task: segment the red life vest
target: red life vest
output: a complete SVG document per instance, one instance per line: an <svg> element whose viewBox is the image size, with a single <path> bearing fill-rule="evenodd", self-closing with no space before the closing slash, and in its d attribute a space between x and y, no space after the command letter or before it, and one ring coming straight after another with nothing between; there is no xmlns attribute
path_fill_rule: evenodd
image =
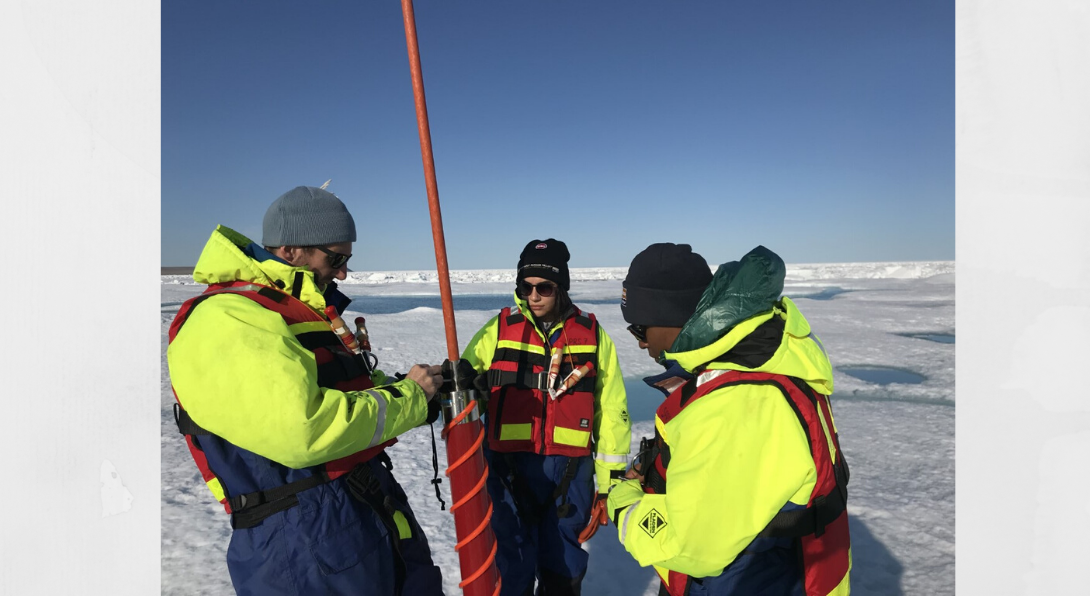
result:
<svg viewBox="0 0 1090 596"><path fill-rule="evenodd" d="M699 375L674 391L658 408L657 415L664 425L677 416L683 409L702 397L724 386L747 384L771 385L777 387L794 411L808 438L816 470L817 479L806 508L782 509L756 538L800 538L806 596L823 596L830 593L843 581L849 570L850 560L850 542L846 506L849 471L834 428L828 396L813 391L804 381L783 375L723 370L711 370ZM655 444L652 450L651 465L645 473L644 492L666 494L670 458L669 447L656 430ZM690 576L670 570L667 577L662 578L670 596L683 596L688 590ZM830 437L836 452L836 462L831 460L829 445Z"/></svg>
<svg viewBox="0 0 1090 596"><path fill-rule="evenodd" d="M586 456L591 454L591 434L594 417L594 390L597 374L597 323L593 314L584 314L578 310L565 320L556 341L550 346L545 343L533 324L523 315L506 307L499 314L498 345L487 375L491 389L488 406L489 447L496 452L533 452L547 455ZM567 391L553 399L548 395L548 379L550 357L555 351L563 355L557 382L588 362L594 365L587 374Z"/></svg>
<svg viewBox="0 0 1090 596"><path fill-rule="evenodd" d="M382 453L385 448L396 443L396 439L312 468L313 473L310 477L274 488L254 493L240 494L232 490L230 477L225 478L214 473L200 444L201 436L215 436L195 424L185 411L181 400L175 392L178 403L175 408L176 420L204 480L223 505L228 513L234 513L252 503L268 503L277 499L285 500L300 491L335 479L348 473L356 466ZM305 348L313 353L317 366L319 386L345 391L370 389L375 386L366 371L343 345L330 326L329 330L301 332L295 337ZM228 292L245 297L281 315L287 325L308 322L329 322L326 318L299 300L277 289L247 282L211 284L205 292L183 303L169 329L168 341L172 342L195 307L211 296ZM259 522L251 516L247 524Z"/></svg>

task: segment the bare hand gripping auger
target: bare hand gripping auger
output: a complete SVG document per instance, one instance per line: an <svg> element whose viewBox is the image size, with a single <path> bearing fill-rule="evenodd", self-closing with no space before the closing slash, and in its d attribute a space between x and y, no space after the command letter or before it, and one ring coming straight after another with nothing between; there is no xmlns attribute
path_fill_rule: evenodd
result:
<svg viewBox="0 0 1090 596"><path fill-rule="evenodd" d="M484 437L484 430L479 417L477 394L472 386L472 379L476 374L468 363L460 360L457 340L449 275L434 165L412 0L401 0L427 192L428 197L449 358L443 368L445 382L440 395L444 424L442 434L447 446L448 467L445 474L449 477L453 502L450 510L454 517L462 581L459 585L465 596L499 596L500 578L495 563L496 541L490 525L492 505L485 487L488 472L481 447Z"/></svg>

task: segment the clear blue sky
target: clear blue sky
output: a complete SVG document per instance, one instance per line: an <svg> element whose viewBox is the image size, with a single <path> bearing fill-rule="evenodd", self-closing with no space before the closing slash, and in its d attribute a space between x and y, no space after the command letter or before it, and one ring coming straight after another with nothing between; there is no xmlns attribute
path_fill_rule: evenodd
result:
<svg viewBox="0 0 1090 596"><path fill-rule="evenodd" d="M555 237L569 243L573 267L624 266L650 242L688 242L712 264L733 260L762 243L791 263L954 259L954 2L934 0L903 2L543 0L416 0L415 9L450 268L514 268L521 249L529 239ZM162 4L162 265L192 265L215 225L224 224L259 240L263 213L275 198L295 185L319 185L326 180L355 216L359 234L350 268L357 270L435 269L435 265L400 3L394 0L355 2L204 2Z"/></svg>

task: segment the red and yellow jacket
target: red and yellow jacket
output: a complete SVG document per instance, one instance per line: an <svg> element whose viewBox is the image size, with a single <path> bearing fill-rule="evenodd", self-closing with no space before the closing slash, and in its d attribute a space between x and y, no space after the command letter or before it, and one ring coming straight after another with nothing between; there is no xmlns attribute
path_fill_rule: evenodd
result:
<svg viewBox="0 0 1090 596"><path fill-rule="evenodd" d="M212 293L199 296L182 308L171 330L167 358L172 386L186 418L215 439L197 438L215 447L196 449L191 436L186 438L214 497L227 504L231 496L272 489L321 472L334 478L380 450L397 436L425 422L428 404L423 390L411 379L392 383L379 371L371 377L348 374L343 350L332 341L330 324L322 313L326 303L310 272L272 259L259 261L243 252L251 241L222 225L210 237L194 271L196 281L209 285ZM204 302L197 308L190 308L198 299Z"/></svg>
<svg viewBox="0 0 1090 596"><path fill-rule="evenodd" d="M831 364L803 316L789 298L784 298L770 311L745 319L709 345L686 352L663 354L695 376L674 390L656 413L656 438L652 465L644 467L644 481L626 480L611 490L607 503L611 518L616 521L620 540L641 565L654 565L671 595L684 594L690 577L705 578L734 573L745 575L757 571L742 564L732 565L743 551L752 550L759 540L785 538L800 541L805 591L808 596L848 595L851 558L845 501L847 473L828 397L833 389ZM745 577L734 577L738 595L747 593ZM754 341L764 342L767 350L755 349Z"/></svg>
<svg viewBox="0 0 1090 596"><path fill-rule="evenodd" d="M489 446L496 451L526 451L551 455L585 456L593 453L599 491L605 493L611 484L610 473L626 469L630 442L631 423L628 416L626 395L614 345L592 314L575 309L566 319L555 324L546 339L523 299L515 296L516 308L506 308L482 327L461 355L480 373L487 373L492 388L488 402ZM590 363L589 373L567 391L552 399L545 388L552 354L560 354L561 361L558 379L563 379L573 370Z"/></svg>

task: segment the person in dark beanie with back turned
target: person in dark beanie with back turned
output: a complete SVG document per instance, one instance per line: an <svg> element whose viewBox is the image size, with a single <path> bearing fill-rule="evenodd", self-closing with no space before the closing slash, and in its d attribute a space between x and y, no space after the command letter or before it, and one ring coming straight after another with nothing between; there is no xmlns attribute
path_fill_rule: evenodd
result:
<svg viewBox="0 0 1090 596"><path fill-rule="evenodd" d="M761 245L735 262L724 263L713 276L705 260L686 244L652 244L633 259L622 288L621 310L633 336L666 371L644 380L667 396L656 412L655 437L644 440L625 481L612 488L606 503L622 544L642 566L653 565L661 578L660 595L845 595L849 593L850 545L846 505L848 474L828 399L833 390L831 365L822 346L793 302L782 294L785 271L784 261Z"/></svg>
<svg viewBox="0 0 1090 596"><path fill-rule="evenodd" d="M440 366L415 365L402 380L390 379L345 346L333 329L350 300L336 290L335 279L344 279L356 231L354 220L338 197L320 188L299 186L278 198L264 215L262 247L223 225L216 228L203 251L192 276L209 289L183 304L169 330L168 366L177 402L175 417L206 484L231 516L232 535L226 559L234 588L239 595L322 595L409 596L442 594L440 570L432 563L429 545L409 506L406 495L391 474L392 463L384 450L401 434L425 422L429 403L441 385Z"/></svg>
<svg viewBox="0 0 1090 596"><path fill-rule="evenodd" d="M628 462L630 427L625 389L613 342L592 314L581 311L570 300L569 254L564 242L548 239L530 241L520 255L516 277L515 306L505 308L481 328L462 354L487 381L486 441L484 450L489 468L487 487L494 506L492 525L498 544L496 559L502 580L502 596L523 596L536 594L540 596L579 595L589 557L580 545L607 521L604 498L610 486L620 481Z"/></svg>

